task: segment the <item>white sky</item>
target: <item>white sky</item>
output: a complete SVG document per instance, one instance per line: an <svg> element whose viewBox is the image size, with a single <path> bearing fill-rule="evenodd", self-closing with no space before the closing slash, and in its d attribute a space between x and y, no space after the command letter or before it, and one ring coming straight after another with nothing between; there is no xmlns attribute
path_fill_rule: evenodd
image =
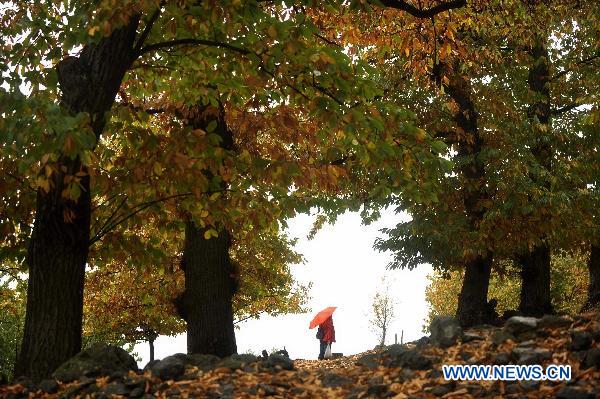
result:
<svg viewBox="0 0 600 399"><path fill-rule="evenodd" d="M264 348L268 351L285 347L294 359L316 359L318 352L318 341L315 337L316 331L307 329L314 313L328 306L338 306L333 316L337 341L331 350L349 355L372 349L377 343L376 335L370 330L369 320L372 301L384 275L391 279L390 292L397 303L396 314L387 339L388 344L394 342L394 333L398 333L398 341L403 329L405 342L417 339L423 335L422 326L427 314L427 305L425 299L426 275L432 271L430 265L422 265L413 271L403 270L386 271L385 267L391 258L391 253L380 253L372 248L375 238L382 236L378 229L393 226L407 215L396 215L392 210L383 212L380 221L364 227L358 213L348 213L340 217L335 225L325 225L311 241L306 238L312 226L313 218L302 214L289 222L289 232L292 237L300 238L295 249L305 256L306 264L292 267L296 279L304 283L313 282L308 307L313 309L311 313L280 316L276 317L266 316L240 323L236 333L238 352L259 354ZM175 353L186 353L186 336L184 334L174 337L159 337L155 344L155 358L160 359ZM148 343L140 343L134 349L142 359L141 366L145 365L149 359Z"/></svg>

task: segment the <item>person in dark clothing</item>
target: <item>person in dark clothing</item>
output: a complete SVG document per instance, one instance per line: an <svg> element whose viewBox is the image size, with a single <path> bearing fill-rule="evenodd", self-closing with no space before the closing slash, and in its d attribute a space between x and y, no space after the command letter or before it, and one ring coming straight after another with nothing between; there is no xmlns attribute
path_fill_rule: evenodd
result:
<svg viewBox="0 0 600 399"><path fill-rule="evenodd" d="M318 359L323 361L328 346L335 342L335 329L333 323L332 317L331 316L318 326L317 337L320 341L320 350Z"/></svg>

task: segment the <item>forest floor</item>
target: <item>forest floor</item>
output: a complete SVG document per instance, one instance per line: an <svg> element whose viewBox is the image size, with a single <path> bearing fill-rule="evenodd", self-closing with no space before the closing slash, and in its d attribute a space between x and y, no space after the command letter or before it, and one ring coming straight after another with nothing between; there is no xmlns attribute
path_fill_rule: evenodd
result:
<svg viewBox="0 0 600 399"><path fill-rule="evenodd" d="M98 378L87 378L67 384L59 384L49 393L22 384L0 388L0 398L36 397L51 398L91 397L192 398L346 398L350 399L371 398L470 398L478 397L501 398L571 398L575 399L600 398L600 315L591 313L572 317L546 317L531 325L495 327L491 326L468 330L461 341L445 349L424 341L418 345L396 345L360 354L324 361L296 360L292 363L259 361L246 364L241 368L221 367L203 371L193 367L173 380L161 380L149 372ZM562 364L572 366L571 381L445 381L441 372L443 364Z"/></svg>

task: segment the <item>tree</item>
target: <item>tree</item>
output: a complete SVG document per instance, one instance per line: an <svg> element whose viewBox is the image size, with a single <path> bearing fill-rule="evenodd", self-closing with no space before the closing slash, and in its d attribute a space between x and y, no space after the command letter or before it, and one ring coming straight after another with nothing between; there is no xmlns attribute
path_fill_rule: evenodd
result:
<svg viewBox="0 0 600 399"><path fill-rule="evenodd" d="M30 275L24 338L17 372L38 379L45 377L57 366L80 349L84 275L90 244L96 240L91 235L93 186L90 178L98 176L97 161L104 143L117 136L114 130L105 130L118 91L122 87L136 97L142 97L148 87L154 94L173 83L171 74L154 74L155 69L176 70L181 77L177 83L191 90L169 92L174 101L197 101L200 96L207 102L219 101L207 87L216 87L229 92L234 102L243 103L251 97L240 82L266 79L278 85L278 99L306 106L310 112L330 120L346 115L368 121L360 107L355 108L354 96L344 97L349 76L356 89L370 99L376 94L347 71L353 69L341 50L315 51L312 39L319 33L307 22L303 12L274 5L261 6L254 2L210 5L182 2L176 4L150 0L141 2L64 3L47 6L25 3L12 3L2 10L3 51L2 100L9 106L3 111L9 133L4 139L3 160L13 164L28 179L35 181L36 209L27 259ZM422 10L400 0L391 6L419 16L427 17L464 5L464 1L456 1ZM348 143L359 142L353 134L343 140ZM374 121L375 131L382 131L381 121ZM20 91L23 82L30 90L26 95ZM300 39L289 44L290 32ZM170 58L169 48L182 57ZM21 217L31 220L31 210ZM199 81L207 82L201 88L194 84ZM305 66L319 63L317 70ZM80 47L78 56L69 55ZM296 75L295 83L287 79ZM56 314L63 315L57 323Z"/></svg>
<svg viewBox="0 0 600 399"><path fill-rule="evenodd" d="M576 314L586 299L587 274L586 265L586 256L581 253L563 253L552 256L551 279L552 283L551 292L552 303L557 312L563 312L569 314ZM430 283L426 290L426 299L429 305L429 316L423 327L426 328L434 317L440 315L454 315L458 304L457 298L461 288L462 271L455 271L445 275L438 272L428 276ZM490 281L489 299L498 302L494 311L501 315L507 312L514 312L518 307L520 302L519 295L521 288L520 265L507 260L505 265L495 265Z"/></svg>
<svg viewBox="0 0 600 399"><path fill-rule="evenodd" d="M372 305L372 317L370 321L374 332L377 336L379 346L384 347L389 327L395 316L395 309L396 303L390 293L390 283L384 278L382 278L380 289L374 294Z"/></svg>

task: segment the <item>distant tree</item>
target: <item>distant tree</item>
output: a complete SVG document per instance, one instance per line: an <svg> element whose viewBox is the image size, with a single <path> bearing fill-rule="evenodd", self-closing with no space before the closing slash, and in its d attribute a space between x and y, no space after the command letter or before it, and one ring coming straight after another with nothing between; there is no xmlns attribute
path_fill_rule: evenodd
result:
<svg viewBox="0 0 600 399"><path fill-rule="evenodd" d="M571 254L563 253L551 257L551 288L550 293L552 304L556 311L571 314L577 313L586 300L587 296L588 274L586 260L586 254L578 253ZM439 315L452 315L456 313L463 275L463 271L454 271L445 274L438 272L428 276L430 283L426 289L426 297L429 307L429 314L424 329L429 325L432 318ZM495 265L490 280L488 298L497 300L496 310L500 315L508 310L516 310L519 305L519 294L521 290L520 267L509 261Z"/></svg>
<svg viewBox="0 0 600 399"><path fill-rule="evenodd" d="M16 286L13 278L9 279L0 275L0 379L0 383L10 381L13 375L13 368L22 338L25 313L26 282L17 281Z"/></svg>
<svg viewBox="0 0 600 399"><path fill-rule="evenodd" d="M382 278L380 289L374 294L372 305L372 315L370 321L372 330L376 334L380 346L384 346L390 325L395 316L395 307L396 303L390 294L390 287L389 282L386 282L385 278Z"/></svg>

